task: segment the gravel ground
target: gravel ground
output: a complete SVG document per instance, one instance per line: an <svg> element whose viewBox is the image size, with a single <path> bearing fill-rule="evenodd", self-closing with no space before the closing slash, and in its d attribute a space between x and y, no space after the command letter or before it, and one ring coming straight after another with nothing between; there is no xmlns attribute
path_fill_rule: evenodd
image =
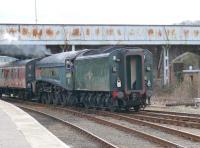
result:
<svg viewBox="0 0 200 148"><path fill-rule="evenodd" d="M138 137L136 136L138 135L128 134L110 127L104 126L88 120L86 119L77 117L70 114L66 114L66 112L54 111L56 110L52 111L51 109L47 109L43 108L43 109L40 106L40 110L42 109L42 111L55 115L65 120L83 128L106 140L111 143L121 148L144 148L160 147L156 145L155 144ZM75 143L79 143L82 144L80 140L76 141L74 140ZM89 147L88 145L87 147Z"/></svg>
<svg viewBox="0 0 200 148"><path fill-rule="evenodd" d="M143 126L130 123L126 122L127 121L117 120L110 117L100 116L99 116L100 118L109 120L110 121L114 123L117 123L125 126L128 127L136 129L150 134L151 135L153 135L164 139L176 143L185 147L194 148L198 148L200 147L200 143L198 142L193 142L189 140L184 139L180 137L170 134L157 130L151 128L147 126Z"/></svg>
<svg viewBox="0 0 200 148"><path fill-rule="evenodd" d="M93 142L79 133L74 130L63 125L59 123L54 120L43 116L36 113L30 112L28 112L28 113L41 123L44 126L56 136L65 143L71 147L80 148L96 148L101 146L97 146L97 144Z"/></svg>

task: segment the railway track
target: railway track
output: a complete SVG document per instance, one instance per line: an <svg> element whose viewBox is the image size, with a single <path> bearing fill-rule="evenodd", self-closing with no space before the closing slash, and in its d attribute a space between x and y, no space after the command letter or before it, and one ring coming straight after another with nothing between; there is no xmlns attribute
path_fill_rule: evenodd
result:
<svg viewBox="0 0 200 148"><path fill-rule="evenodd" d="M54 109L55 110L63 111L74 115L83 118L87 118L87 119L106 126L112 127L118 130L123 131L127 133L137 134L138 136L147 140L165 147L184 147L180 145L166 140L158 137L157 136L153 136L144 132L118 124L114 123L111 122L101 118L99 118L96 116L84 113L83 112L84 109L80 109L80 107L78 110L73 108L66 108L47 106L49 107ZM197 142L200 142L200 137L191 133L178 130L164 126L150 122L145 121L130 117L126 114L113 113L102 111L97 111L91 110L88 112L96 112L95 114L103 116L109 116L116 119L126 121L130 123L137 124L150 127L155 129L158 130L163 131L167 133L181 137L185 139ZM33 105L38 105L38 103L32 103L28 102L28 104ZM39 104L40 107L46 106L46 105Z"/></svg>
<svg viewBox="0 0 200 148"><path fill-rule="evenodd" d="M110 122L100 118L95 117L91 115L77 111L73 109L63 108L57 107L53 107L54 110L64 111L66 112L82 118L85 118L89 120L105 126L111 127L124 132L131 134L135 134L141 138L145 139L149 141L164 147L178 147L182 148L183 146L180 145L166 140L155 136L153 136L144 132L142 132L138 130L131 128L126 127L119 124ZM33 110L34 112L38 112L41 114L49 116L53 118L55 118L55 120L59 120L56 117L49 115L45 113L39 111L39 107L35 110L26 106L24 106L21 104L17 104L17 106L24 109ZM107 142L104 141L103 143L104 145L108 143L110 144L111 143ZM110 146L105 146L108 147L117 147L112 145L113 146L108 145ZM97 141L101 143L100 139L102 138L97 138L99 139ZM60 120L64 123L66 121ZM37 103L34 103L34 105L37 105ZM91 136L91 132L89 135ZM30 103L31 102L27 103L30 104ZM77 128L80 129L80 127ZM69 124L68 122L67 124ZM96 137L95 139L97 139ZM195 141L195 138L194 139Z"/></svg>
<svg viewBox="0 0 200 148"><path fill-rule="evenodd" d="M132 113L134 114L129 114L128 116L133 118L137 118L137 119L151 122L165 124L175 125L178 126L187 127L200 129L200 123L197 118L197 120L193 119L195 118L186 117L182 117L177 115L173 116L167 115L166 116L162 114L158 114L155 116L151 114L147 114L139 113L140 114Z"/></svg>
<svg viewBox="0 0 200 148"><path fill-rule="evenodd" d="M118 148L118 147L97 136L90 132L82 128L71 123L59 118L54 116L50 114L45 113L41 111L34 109L23 105L19 105L19 103L17 106L24 110L28 111L29 112L33 112L52 119L60 123L65 125L65 126L69 127L74 130L80 133L84 136L85 136L99 145L99 147L114 148Z"/></svg>
<svg viewBox="0 0 200 148"><path fill-rule="evenodd" d="M173 114L169 114L167 111L167 113L163 112L157 113L158 112L153 112L143 111L138 114L144 115L156 117L159 117L167 119L177 120L182 121L186 121L200 123L200 116L198 117L195 113L196 116L192 116L195 114L191 114L190 115L186 114L180 114L182 115L176 114L178 115Z"/></svg>
<svg viewBox="0 0 200 148"><path fill-rule="evenodd" d="M99 112L96 114L104 115L108 115L114 117L114 118L126 121L130 123L137 124L145 126L148 126L152 128L160 130L164 132L166 132L170 134L176 135L181 137L187 139L198 142L200 142L200 136L192 134L193 133L185 132L181 131L173 128L171 128L157 124L150 122L145 121L137 119L131 117L126 114L119 114L107 112L101 111L103 112Z"/></svg>
<svg viewBox="0 0 200 148"><path fill-rule="evenodd" d="M143 111L142 112L142 113L147 114L159 114L157 113L161 114L174 115L189 117L199 117L200 119L200 114L196 114L184 113L177 112L165 111L151 110L145 110Z"/></svg>
<svg viewBox="0 0 200 148"><path fill-rule="evenodd" d="M124 132L127 133L136 135L139 137L154 143L164 147L174 147L183 148L184 146L174 143L169 141L149 134L135 129L120 125L120 124L110 122L100 118L95 117L91 115L84 113L78 111L70 108L71 109L66 108L56 107L50 107L52 108L56 109L54 110L64 111L67 113L72 114L78 117L85 118L89 120L105 126L111 127ZM74 126L67 122L54 116L50 115L46 113L42 112L39 111L39 108L47 105L42 105L37 103L27 102L25 102L29 105L35 105L35 106L39 105L40 106L36 109L32 109L31 107L27 107L23 102L23 104L15 103L18 107L35 112L39 112L38 113L43 115L48 116L55 119L55 120L59 120L65 124L69 126ZM117 147L102 139L98 137L93 138L99 143L103 143L102 144L107 146L104 147ZM92 134L93 133L89 133L89 135L84 129L83 133L86 133L90 138ZM78 127L78 131L82 131L80 127ZM76 129L77 129L76 125L75 128ZM195 138L191 138L194 139L195 141ZM103 140L103 142L100 141ZM14 101L16 101L15 99Z"/></svg>
<svg viewBox="0 0 200 148"><path fill-rule="evenodd" d="M75 115L80 117L87 118L87 119L98 123L101 124L108 126L110 126L117 129L128 133L137 134L139 137L144 138L148 140L161 145L161 146L170 147L184 147L182 146L177 144L163 139L155 136L153 136L144 132L139 131L135 129L126 127L116 123L113 123L109 121L96 117L83 113L73 109L62 108L56 107L56 109L63 110L67 112ZM107 115L110 113L108 112L103 112L103 115Z"/></svg>

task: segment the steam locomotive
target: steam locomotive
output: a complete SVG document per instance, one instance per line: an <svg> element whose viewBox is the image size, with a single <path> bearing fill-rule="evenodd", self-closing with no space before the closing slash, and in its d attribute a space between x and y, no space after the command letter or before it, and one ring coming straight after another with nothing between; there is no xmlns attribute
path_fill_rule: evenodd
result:
<svg viewBox="0 0 200 148"><path fill-rule="evenodd" d="M112 111L120 109L124 109L128 110L132 108L137 111L146 106L146 99L152 95L152 84L153 80L152 69L152 55L150 51L146 49L127 47L106 47L99 49L88 49L59 53L43 58L23 60L19 60L0 66L0 95L4 94L17 97L15 98L23 98L29 100L37 99L37 101L48 104L52 104L66 106L83 106L87 108L95 107L94 108L108 109Z"/></svg>

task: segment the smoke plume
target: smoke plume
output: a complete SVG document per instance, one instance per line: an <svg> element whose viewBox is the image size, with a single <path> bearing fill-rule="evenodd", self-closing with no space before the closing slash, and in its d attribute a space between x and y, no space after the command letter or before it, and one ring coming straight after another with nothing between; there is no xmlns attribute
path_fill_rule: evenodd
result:
<svg viewBox="0 0 200 148"><path fill-rule="evenodd" d="M10 44L8 45L4 45L0 46L0 55L13 56L11 57L22 58L34 58L43 57L47 55L50 55L51 53L50 49L47 49L46 46L38 45L15 45L15 43L18 39L18 38L7 33L6 32L3 36L3 40Z"/></svg>
<svg viewBox="0 0 200 148"><path fill-rule="evenodd" d="M0 55L4 55L9 56L20 58L20 57L23 58L34 58L43 57L47 55L50 55L51 54L50 50L45 47L45 46L29 45L2 45L4 46L0 46Z"/></svg>

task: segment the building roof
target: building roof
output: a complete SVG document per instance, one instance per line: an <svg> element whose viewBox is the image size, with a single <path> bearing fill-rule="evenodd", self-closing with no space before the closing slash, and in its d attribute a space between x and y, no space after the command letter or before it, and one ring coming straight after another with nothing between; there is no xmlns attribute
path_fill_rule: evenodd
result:
<svg viewBox="0 0 200 148"><path fill-rule="evenodd" d="M199 60L200 62L200 56L196 54L190 52L186 52L178 56L174 59L173 58L172 63L183 63L188 61L189 60L190 61L195 60Z"/></svg>

